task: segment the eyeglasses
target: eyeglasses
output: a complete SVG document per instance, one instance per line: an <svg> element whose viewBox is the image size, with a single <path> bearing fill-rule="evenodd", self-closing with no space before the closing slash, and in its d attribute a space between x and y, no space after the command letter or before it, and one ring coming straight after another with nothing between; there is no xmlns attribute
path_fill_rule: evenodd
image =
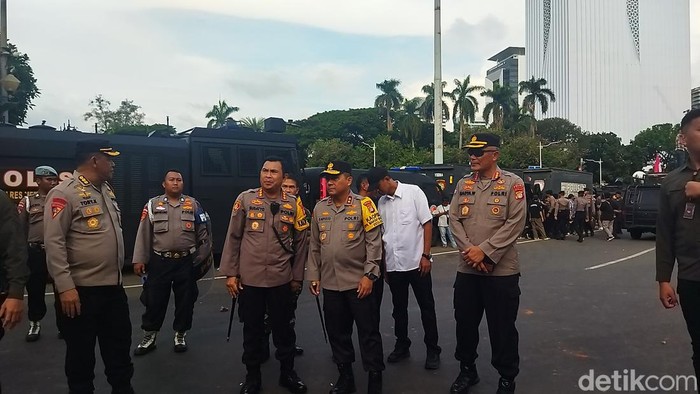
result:
<svg viewBox="0 0 700 394"><path fill-rule="evenodd" d="M483 148L469 148L468 147L467 152L469 156L481 157L486 153L493 152L497 152L498 150L497 149L493 149L487 150Z"/></svg>

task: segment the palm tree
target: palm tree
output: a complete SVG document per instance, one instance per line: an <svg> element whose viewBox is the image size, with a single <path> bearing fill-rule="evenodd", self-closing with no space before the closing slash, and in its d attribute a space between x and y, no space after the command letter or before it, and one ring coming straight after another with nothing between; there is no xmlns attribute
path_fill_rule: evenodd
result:
<svg viewBox="0 0 700 394"><path fill-rule="evenodd" d="M527 133L532 127L532 126L536 121L534 117L529 113L528 109L524 107L519 107L516 111L512 111L504 120L504 128L509 132L511 136L514 136Z"/></svg>
<svg viewBox="0 0 700 394"><path fill-rule="evenodd" d="M423 126L422 122L419 116L422 99L418 97L408 100L404 100L402 107L402 112L399 119L398 124L399 129L402 131L404 136L411 141L412 148L415 149L415 141L419 139L420 137Z"/></svg>
<svg viewBox="0 0 700 394"><path fill-rule="evenodd" d="M528 93L523 100L523 106L528 112L530 116L534 118L536 103L539 102L543 114L546 114L548 109L549 101L555 102L555 94L549 89L544 87L547 83L546 79L542 78L537 79L533 76L530 80L519 82L519 94ZM535 136L536 128L536 122L534 122L530 129L532 138Z"/></svg>
<svg viewBox="0 0 700 394"><path fill-rule="evenodd" d="M477 99L470 94L477 91L483 91L485 87L479 86L470 86L470 74L462 81L455 79L454 82L456 86L452 93L454 98L453 115L453 122L455 125L459 124L459 147L463 147L463 138L468 122L474 122L475 114L479 109Z"/></svg>
<svg viewBox="0 0 700 394"><path fill-rule="evenodd" d="M207 126L209 128L218 128L222 126L226 123L226 119L234 112L239 111L239 107L232 107L228 105L225 100L219 100L218 104L213 106L211 110L204 116L209 119Z"/></svg>
<svg viewBox="0 0 700 394"><path fill-rule="evenodd" d="M434 122L434 82L422 87L422 92L427 95L421 107L421 112L425 120L429 122ZM442 97L443 97L442 104L442 112L443 120L450 120L450 115L449 106L445 103L444 99L447 98L453 101L455 100L453 93L445 90L447 83L448 82L442 81L441 85L443 90Z"/></svg>
<svg viewBox="0 0 700 394"><path fill-rule="evenodd" d="M487 124L489 121L490 115L493 115L493 120L492 127L498 130L502 130L505 118L518 108L517 100L513 98L515 93L513 89L507 86L494 85L493 89L487 90L481 93L481 96L491 98L492 101L486 104L483 111L483 118Z"/></svg>
<svg viewBox="0 0 700 394"><path fill-rule="evenodd" d="M249 128L257 132L262 132L264 128L264 124L265 118L261 117L260 118L252 117L246 117L241 119L241 125L245 127Z"/></svg>
<svg viewBox="0 0 700 394"><path fill-rule="evenodd" d="M404 99L400 92L398 90L399 80L395 79L389 79L375 85L383 93L376 97L374 106L377 108L384 108L386 112L387 131L393 131L393 126L391 118L391 109L399 109L401 104Z"/></svg>

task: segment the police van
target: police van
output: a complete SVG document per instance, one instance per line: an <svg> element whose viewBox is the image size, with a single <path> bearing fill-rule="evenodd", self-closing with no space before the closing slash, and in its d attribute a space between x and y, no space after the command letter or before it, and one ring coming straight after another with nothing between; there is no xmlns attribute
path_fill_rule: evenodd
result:
<svg viewBox="0 0 700 394"><path fill-rule="evenodd" d="M281 119L269 118L264 133L232 125L219 129L195 128L173 135L156 133L149 136L118 135L85 133L73 131L57 131L53 128L44 126L26 128L0 127L0 186L16 203L24 196L37 190L32 170L39 165L49 165L58 170L60 181L70 177L75 166L74 159L76 142L96 138L107 139L121 155L115 158L116 166L112 183L121 209L126 255L131 256L142 209L149 198L163 193L162 182L165 172L171 168L182 172L185 188L184 193L192 196L199 200L212 219L212 228L215 254L221 253L234 199L244 190L259 187L259 173L262 160L268 156L278 156L285 160L291 173L298 173L300 168L296 138L284 133L284 123Z"/></svg>

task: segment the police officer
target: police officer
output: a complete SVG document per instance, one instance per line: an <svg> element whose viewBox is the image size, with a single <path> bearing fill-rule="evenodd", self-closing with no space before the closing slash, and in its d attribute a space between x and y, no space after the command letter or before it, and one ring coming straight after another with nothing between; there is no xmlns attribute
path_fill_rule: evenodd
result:
<svg viewBox="0 0 700 394"><path fill-rule="evenodd" d="M226 286L231 296L238 297L240 315L243 321L243 353L242 360L247 369L246 379L241 388L240 393L259 393L262 383L260 365L264 359L262 344L264 336L264 316L268 311L274 344L277 348L276 355L281 365L279 385L294 393L305 393L307 388L294 369L294 348L296 337L294 330L290 324L291 314L290 304L294 293L298 292L302 285L304 266L308 249L308 223L301 200L282 191L281 186L285 172L282 158L270 157L265 160L260 173L260 188L247 190L239 195L234 204L222 254L220 270L227 278Z"/></svg>
<svg viewBox="0 0 700 394"><path fill-rule="evenodd" d="M462 256L454 286L454 300L457 340L455 355L460 362L460 373L450 389L451 393L467 393L470 387L479 381L476 365L479 325L485 310L492 350L492 364L500 374L498 393L512 393L515 389L515 379L519 372L518 333L515 325L519 304L520 289L519 285L520 269L515 243L524 227L527 212L524 184L519 177L498 167L500 140L498 136L488 133L477 133L471 137L466 146L474 175L461 179L456 186L450 208L450 225Z"/></svg>
<svg viewBox="0 0 700 394"><path fill-rule="evenodd" d="M4 191L0 189L0 340L4 335L5 329L10 329L17 325L21 320L23 312L23 303L24 287L29 277L30 273L27 263L27 251L16 207Z"/></svg>
<svg viewBox="0 0 700 394"><path fill-rule="evenodd" d="M40 337L41 326L40 322L46 314L45 289L48 278L48 273L46 265L46 256L44 248L44 232L43 223L44 209L47 193L58 184L58 175L55 169L49 166L39 166L34 170L35 180L38 186L38 191L26 196L19 202L18 207L21 222L27 236L28 252L28 263L31 274L26 286L28 298L28 308L29 330L25 338L27 342L37 341ZM54 303L57 313L57 322L60 311L57 295Z"/></svg>
<svg viewBox="0 0 700 394"><path fill-rule="evenodd" d="M569 202L564 191L560 191L559 196L560 197L556 200L556 204L554 212L554 216L556 223L556 238L560 240L564 240L569 232L569 223L570 209Z"/></svg>
<svg viewBox="0 0 700 394"><path fill-rule="evenodd" d="M146 275L140 300L146 308L142 318L143 339L134 351L134 355L144 355L156 348L156 337L163 323L169 302L171 287L175 297L175 316L172 327L175 331L174 346L175 352L184 352L188 349L185 339L186 333L192 326L193 310L198 294L194 265L207 258L211 250L210 239L207 229L207 216L199 202L192 197L183 194L183 181L181 173L177 170L168 170L165 175L162 185L165 193L149 200L143 209L137 233L133 259L133 270L138 275Z"/></svg>
<svg viewBox="0 0 700 394"><path fill-rule="evenodd" d="M380 275L380 265L382 257L381 218L371 198L358 196L351 192L352 172L350 164L340 161L333 161L321 173L327 180L329 196L316 204L312 217L310 250L306 268L306 279L310 281L310 291L316 297L323 291L325 320L334 360L338 364L339 377L330 394L352 393L356 391L352 366L355 356L352 340L353 323L357 326L360 351L364 369L369 373L368 393L382 393L383 350L377 315L378 304L374 298L373 285Z"/></svg>
<svg viewBox="0 0 700 394"><path fill-rule="evenodd" d="M48 270L54 281L61 303L60 325L66 344L65 370L70 393L93 393L94 389L95 344L98 339L107 378L112 387L112 393L133 393L131 382L133 367L129 353L131 344L131 326L127 297L122 284L122 269L124 262L124 245L122 231L121 216L114 191L108 182L113 177L114 165L113 158L119 155L106 140L85 140L77 143L76 154L77 168L72 178L62 182L48 193L44 214L44 236Z"/></svg>

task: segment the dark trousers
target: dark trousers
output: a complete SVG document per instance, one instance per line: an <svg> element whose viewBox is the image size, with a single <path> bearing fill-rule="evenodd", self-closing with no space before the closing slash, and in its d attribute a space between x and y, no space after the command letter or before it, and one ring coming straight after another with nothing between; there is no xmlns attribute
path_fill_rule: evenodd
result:
<svg viewBox="0 0 700 394"><path fill-rule="evenodd" d="M569 230L569 210L562 210L557 213L557 238L564 238L568 234Z"/></svg>
<svg viewBox="0 0 700 394"><path fill-rule="evenodd" d="M383 299L385 277L383 273L374 283L373 286L372 294L375 300L376 306L376 312L377 324L381 323L380 322L381 314L381 306Z"/></svg>
<svg viewBox="0 0 700 394"><path fill-rule="evenodd" d="M175 296L175 314L173 324L173 330L180 332L184 332L192 328L193 310L198 294L197 284L195 279L192 258L168 259L152 254L147 267L147 278L144 283L140 299L146 310L142 316L142 329L146 331L160 331L165 317L170 297L171 289Z"/></svg>
<svg viewBox="0 0 700 394"><path fill-rule="evenodd" d="M692 359L696 377L700 376L700 282L681 279L678 279L678 286L677 288L681 307L691 339L693 354Z"/></svg>
<svg viewBox="0 0 700 394"><path fill-rule="evenodd" d="M555 218L553 213L547 215L545 219L544 224L545 231L548 237L555 238L557 234L557 222Z"/></svg>
<svg viewBox="0 0 700 394"><path fill-rule="evenodd" d="M324 299L323 308L329 341L332 348L333 360L338 364L355 362L355 353L352 340L353 321L357 327L358 333L358 339L364 371L384 371L382 339L377 318L377 302L373 293L362 299L358 299L356 290L336 291L324 289L323 294Z"/></svg>
<svg viewBox="0 0 700 394"><path fill-rule="evenodd" d="M127 296L122 286L100 286L96 287L78 287L77 290L80 298L81 314L73 319L61 313L60 317L62 330L66 344L65 372L67 377L70 394L94 393L95 344L98 340L107 379L112 388L112 393L132 393L131 380L134 370L130 357L131 337L131 326Z"/></svg>
<svg viewBox="0 0 700 394"><path fill-rule="evenodd" d="M583 234L585 230L587 224L586 223L586 213L582 211L578 211L575 213L574 220L574 227L579 239L583 238Z"/></svg>
<svg viewBox="0 0 700 394"><path fill-rule="evenodd" d="M264 357L262 348L265 328L264 320L266 311L269 315L269 319L272 332L273 342L277 350L275 356L280 361L283 372L291 372L294 368L294 348L296 341L295 333L290 323L292 313L290 306L293 295L289 283L275 287L267 288L245 285L238 296L239 306L239 315L243 322L243 351L242 362L249 367L257 368L263 361Z"/></svg>
<svg viewBox="0 0 700 394"><path fill-rule="evenodd" d="M440 353L441 349L438 345L438 333L434 299L432 291L432 278L430 273L421 278L419 269L404 272L394 271L388 273L387 280L392 295L394 326L396 340L395 349L404 351L410 347L411 341L408 336L408 312L409 286L411 287L420 309L422 325L424 330L424 340L428 353Z"/></svg>
<svg viewBox="0 0 700 394"><path fill-rule="evenodd" d="M622 233L622 227L624 219L622 215L623 214L615 214L615 217L613 223L613 233L615 236L623 234Z"/></svg>
<svg viewBox="0 0 700 394"><path fill-rule="evenodd" d="M457 273L454 288L454 301L457 341L455 356L462 364L473 365L477 357L477 348L479 340L479 326L485 310L487 321L492 353L491 363L498 371L501 376L508 379L513 379L519 374L519 357L518 348L519 336L515 324L518 312L520 291L519 284L519 274L508 276L485 276L461 273Z"/></svg>
<svg viewBox="0 0 700 394"><path fill-rule="evenodd" d="M594 226L597 222L595 219L595 214L594 214L590 216L590 220L587 222L585 222L584 231L585 234L587 232L592 238L594 235L594 230L595 230Z"/></svg>
<svg viewBox="0 0 700 394"><path fill-rule="evenodd" d="M30 270L30 276L26 286L28 302L28 319L31 321L40 321L45 317L47 310L45 299L46 284L48 280L48 272L46 264L46 255L44 250L40 247L28 247L28 263ZM60 307L59 296L56 291L55 287L53 287L54 293L54 308L56 312L56 324L60 331L59 323Z"/></svg>

